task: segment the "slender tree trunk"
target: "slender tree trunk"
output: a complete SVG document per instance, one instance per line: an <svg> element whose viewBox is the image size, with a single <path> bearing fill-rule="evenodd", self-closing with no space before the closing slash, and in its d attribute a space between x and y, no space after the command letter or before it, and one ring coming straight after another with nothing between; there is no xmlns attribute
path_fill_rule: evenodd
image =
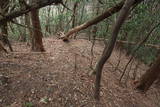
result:
<svg viewBox="0 0 160 107"><path fill-rule="evenodd" d="M73 15L72 24L72 28L76 27L75 26L76 16L76 12L78 5L79 1L76 1L73 8Z"/></svg>
<svg viewBox="0 0 160 107"><path fill-rule="evenodd" d="M45 25L46 33L47 31L50 35L51 34L51 30L50 21L50 15L51 7L48 7L47 11L48 13L46 19L47 19L46 22L46 27Z"/></svg>
<svg viewBox="0 0 160 107"><path fill-rule="evenodd" d="M32 10L31 13L32 24L34 29L33 30L33 39L32 37L33 42L32 51L37 51L44 52L45 51L43 45L42 39L43 35L41 31L41 27L39 17L39 11L37 10Z"/></svg>
<svg viewBox="0 0 160 107"><path fill-rule="evenodd" d="M81 9L82 7L82 11L80 8L79 11L81 13L81 17L79 19L79 26L81 24L83 20L85 7L85 3L83 3Z"/></svg>
<svg viewBox="0 0 160 107"><path fill-rule="evenodd" d="M24 42L26 42L27 38L26 40L26 28L24 28L18 27L20 35L19 36L19 41ZM20 18L20 22L22 25L26 23L25 20L26 22L26 18L22 16Z"/></svg>
<svg viewBox="0 0 160 107"><path fill-rule="evenodd" d="M111 36L111 40L108 46L105 46L103 53L100 59L97 64L95 69L96 73L96 77L95 88L95 99L99 100L100 87L100 83L102 74L102 70L105 63L109 58L110 57L114 47L119 31L121 26L125 20L128 14L130 9L134 2L134 0L126 0L125 3L120 12L120 14L116 22L114 27L113 28L112 34Z"/></svg>
<svg viewBox="0 0 160 107"><path fill-rule="evenodd" d="M3 25L1 25L1 32L2 36L1 34L2 38L2 41L4 45L7 45L8 44L7 40L8 42L8 32L7 23L3 23Z"/></svg>
<svg viewBox="0 0 160 107"><path fill-rule="evenodd" d="M1 33L7 35L8 35L8 32L7 23L4 23L1 27ZM4 42L4 44L5 44L5 43Z"/></svg>
<svg viewBox="0 0 160 107"><path fill-rule="evenodd" d="M0 26L1 30L1 34L0 35L2 39L2 41L4 45L8 45L9 49L11 50L9 51L13 51L11 44L8 38L8 29L7 22L3 22ZM1 0L3 1L0 0L0 12L2 15L2 16L7 14L8 13L9 5L9 0Z"/></svg>
<svg viewBox="0 0 160 107"><path fill-rule="evenodd" d="M13 51L13 49L12 46L8 38L8 30L6 25L7 25L7 23L4 24L1 26L1 34L0 34L0 37L4 45L8 45L8 47L9 47L10 51ZM6 24L6 25L5 24Z"/></svg>
<svg viewBox="0 0 160 107"><path fill-rule="evenodd" d="M29 43L29 41L32 45L31 46L35 45L33 44L32 43L33 38L32 40L33 36L33 30L29 27L31 27L30 14L28 13L29 14L25 14L25 24L26 24L28 28L25 29L28 30L29 34L28 37L29 35L28 39L29 38L28 42L29 40L28 45Z"/></svg>
<svg viewBox="0 0 160 107"><path fill-rule="evenodd" d="M28 45L32 44L30 45L33 47L34 45L32 41L33 41L33 29L31 27L31 23L32 25L31 20L31 13L29 12L30 13L26 13L25 16L25 25L29 28L26 28L26 33L28 30L29 34L28 32L28 38L29 38L27 42ZM31 4L32 0L28 0L29 3L27 4ZM27 38L27 35L26 36ZM32 49L32 48L31 48L31 49Z"/></svg>
<svg viewBox="0 0 160 107"><path fill-rule="evenodd" d="M138 84L136 88L137 89L141 91L145 91L143 92L147 91L154 82L155 81L158 79L159 79L160 75L160 55L153 64L146 72L143 76L142 74L142 78L141 76L140 81Z"/></svg>

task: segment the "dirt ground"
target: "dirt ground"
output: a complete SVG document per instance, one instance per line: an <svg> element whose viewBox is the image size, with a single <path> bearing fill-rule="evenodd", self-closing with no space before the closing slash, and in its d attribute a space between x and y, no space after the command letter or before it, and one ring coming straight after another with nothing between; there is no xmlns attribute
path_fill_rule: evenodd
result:
<svg viewBox="0 0 160 107"><path fill-rule="evenodd" d="M126 73L122 83L119 83L119 79L123 69L129 59L130 58L126 56L117 49L114 50L113 54L109 60L105 65L103 72L101 86L101 90L100 94L101 98L99 102L96 102L93 97L94 93L94 88L95 76L90 74L91 70L90 65L91 54L90 52L92 43L90 41L81 39L76 40L72 40L68 43L65 43L60 40L53 38L44 38L44 44L46 51L45 53L30 52L30 47L23 43L13 43L13 48L15 52L7 54L1 53L0 58L0 107L160 107L160 94L159 90L157 86L152 87L148 92L144 94L139 92L135 91L131 79L133 70L135 70L135 65L138 61L134 61L133 65L130 69L130 72ZM94 49L94 65L100 56L104 47L102 43L96 42ZM139 63L139 67L137 71L139 76L148 68L144 65ZM130 75L125 85L124 83L127 77L126 75ZM116 68L119 59L121 61L118 68ZM118 56L121 55L121 57Z"/></svg>

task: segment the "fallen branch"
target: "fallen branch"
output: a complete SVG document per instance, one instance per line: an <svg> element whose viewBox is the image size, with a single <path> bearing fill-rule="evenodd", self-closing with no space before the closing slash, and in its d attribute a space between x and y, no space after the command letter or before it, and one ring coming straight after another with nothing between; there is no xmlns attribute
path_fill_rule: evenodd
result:
<svg viewBox="0 0 160 107"><path fill-rule="evenodd" d="M85 29L88 28L88 27L98 23L111 16L115 13L119 12L123 5L125 1L126 0L122 0L121 2L110 8L105 11L105 12L98 16L93 19L92 19L85 23L75 27L68 31L65 35L66 36L64 36L60 38L64 40L62 41L66 41L69 37L70 36L73 34ZM135 0L134 3L134 5L139 3L144 0Z"/></svg>
<svg viewBox="0 0 160 107"><path fill-rule="evenodd" d="M88 27L98 23L108 17L119 11L120 11L120 10L122 7L124 3L124 0L122 1L114 6L114 7L108 9L102 14L91 20L90 20L87 22L81 25L77 26L70 30L64 35L66 36L62 36L61 39L65 40L69 38L69 36L75 33L80 31L81 30L88 28Z"/></svg>
<svg viewBox="0 0 160 107"><path fill-rule="evenodd" d="M49 52L9 52L12 54L52 54Z"/></svg>

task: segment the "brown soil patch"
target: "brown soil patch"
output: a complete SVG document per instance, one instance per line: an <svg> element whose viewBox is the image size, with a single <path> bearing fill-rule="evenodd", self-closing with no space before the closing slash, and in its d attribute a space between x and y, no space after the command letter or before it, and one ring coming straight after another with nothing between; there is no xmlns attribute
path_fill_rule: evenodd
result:
<svg viewBox="0 0 160 107"><path fill-rule="evenodd" d="M95 77L94 75L90 76L89 74L92 70L90 68L90 52L91 42L86 40L73 40L69 43L65 43L60 40L53 38L45 38L44 42L46 53L41 53L31 52L29 47L23 43L14 43L13 46L16 52L8 54L9 55L3 54L0 55L0 75L6 76L7 80L6 83L0 84L0 107L33 107L52 107L159 107L158 104L158 89L153 88L146 94L141 94L136 92L130 84L131 80L127 81L127 88L123 84L119 84L119 79L121 72L117 71L119 70L114 71L118 59L119 51L115 50L109 62L104 67L102 84L101 93L101 102L96 102L93 97L94 91L94 83ZM97 42L94 51L94 63L100 56L102 52L103 47L102 43ZM120 64L119 69L123 68L128 60L128 56L122 55ZM141 65L142 70L141 68L138 72L146 70L145 65Z"/></svg>

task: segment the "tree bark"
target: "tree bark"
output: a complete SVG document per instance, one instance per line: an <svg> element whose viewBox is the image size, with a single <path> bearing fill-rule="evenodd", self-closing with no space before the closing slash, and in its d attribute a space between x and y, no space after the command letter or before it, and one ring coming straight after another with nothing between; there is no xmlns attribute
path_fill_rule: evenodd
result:
<svg viewBox="0 0 160 107"><path fill-rule="evenodd" d="M136 87L136 89L141 91L146 92L154 82L155 81L158 79L159 79L160 73L160 55L149 69L148 69L144 75L142 75L142 78L141 76L140 81Z"/></svg>
<svg viewBox="0 0 160 107"><path fill-rule="evenodd" d="M103 67L105 63L109 58L110 57L113 50L114 46L116 42L117 37L121 26L124 22L128 14L131 7L134 3L134 0L126 0L125 3L120 12L120 14L117 20L116 21L115 26L113 28L112 35L111 33L111 38L110 42L108 46L106 45L105 47L102 55L96 66L95 71L96 71L96 75L95 90L95 99L99 100L100 86L100 84L102 72Z"/></svg>
<svg viewBox="0 0 160 107"><path fill-rule="evenodd" d="M39 11L37 10L32 10L31 13L32 24L34 29L33 30L33 39L32 37L33 40L32 51L43 52L45 51L43 45L42 39L43 35L41 31L41 27L39 17Z"/></svg>

